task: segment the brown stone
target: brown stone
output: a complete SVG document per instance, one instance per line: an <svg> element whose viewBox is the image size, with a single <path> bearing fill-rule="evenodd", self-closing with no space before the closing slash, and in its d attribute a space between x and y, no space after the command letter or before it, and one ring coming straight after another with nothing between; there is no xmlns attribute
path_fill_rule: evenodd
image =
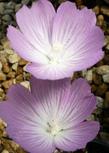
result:
<svg viewBox="0 0 109 153"><path fill-rule="evenodd" d="M105 94L105 98L104 102L105 108L109 108L109 92L108 90Z"/></svg>
<svg viewBox="0 0 109 153"><path fill-rule="evenodd" d="M94 72L92 76L94 84L98 85L102 84L102 76L95 73Z"/></svg>
<svg viewBox="0 0 109 153"><path fill-rule="evenodd" d="M21 66L23 66L27 64L28 62L23 59L19 59L21 60L17 63Z"/></svg>
<svg viewBox="0 0 109 153"><path fill-rule="evenodd" d="M5 73L9 73L10 69L8 63L4 63L3 66L3 72Z"/></svg>
<svg viewBox="0 0 109 153"><path fill-rule="evenodd" d="M103 83L104 84L102 84L97 87L96 94L98 96L103 96L106 92L108 88L108 85Z"/></svg>
<svg viewBox="0 0 109 153"><path fill-rule="evenodd" d="M12 71L8 73L7 77L10 78L15 78L16 73L13 71Z"/></svg>
<svg viewBox="0 0 109 153"><path fill-rule="evenodd" d="M93 93L96 92L97 88L96 85L92 84L91 86L91 90Z"/></svg>
<svg viewBox="0 0 109 153"><path fill-rule="evenodd" d="M7 80L3 82L2 85L5 89L8 89L13 83L13 81L11 80Z"/></svg>
<svg viewBox="0 0 109 153"><path fill-rule="evenodd" d="M0 72L0 81L2 81L6 80L6 75L2 72Z"/></svg>
<svg viewBox="0 0 109 153"><path fill-rule="evenodd" d="M95 6L93 9L93 10L97 16L99 14L100 10L99 6Z"/></svg>
<svg viewBox="0 0 109 153"><path fill-rule="evenodd" d="M98 15L97 20L97 25L102 26L104 22L104 16L102 15Z"/></svg>
<svg viewBox="0 0 109 153"><path fill-rule="evenodd" d="M23 74L21 74L17 76L16 79L16 83L22 82L23 80Z"/></svg>
<svg viewBox="0 0 109 153"><path fill-rule="evenodd" d="M107 16L109 16L109 8L104 6L102 8L101 6L101 10L100 8L101 13Z"/></svg>

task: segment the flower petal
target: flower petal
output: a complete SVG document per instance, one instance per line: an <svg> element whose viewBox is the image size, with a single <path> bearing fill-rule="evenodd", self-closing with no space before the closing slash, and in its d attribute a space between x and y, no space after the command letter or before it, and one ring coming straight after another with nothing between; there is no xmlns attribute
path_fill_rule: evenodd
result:
<svg viewBox="0 0 109 153"><path fill-rule="evenodd" d="M31 82L32 90L32 94L37 98L39 97L40 100L36 100L42 102L45 108L47 108L49 113L52 114L54 110L54 115L56 115L56 118L62 123L65 128L71 127L76 125L88 118L89 116L95 108L96 104L96 99L94 95L91 92L90 86L88 84L84 79L78 79L73 82L71 86L70 80L66 79L54 81L46 81L38 80L33 77L32 78Z"/></svg>
<svg viewBox="0 0 109 153"><path fill-rule="evenodd" d="M33 63L29 63L28 65L27 63L26 70L26 71L30 73L35 77L40 79L44 79L45 81L45 79L52 80L57 80L61 78L61 79L64 78L69 78L70 75L71 77L73 73L71 68L70 67L69 69L67 65L63 65L63 64L55 66L51 66L50 64L41 64Z"/></svg>
<svg viewBox="0 0 109 153"><path fill-rule="evenodd" d="M74 3L69 2L65 2L61 4L57 11L57 14L54 20L53 29L53 35L52 40L54 44L59 43L64 46L63 53L62 57L63 56L65 56L66 59L69 64L72 68L72 72L79 71L88 68L93 65L97 63L98 61L102 59L104 54L102 50L103 45L104 41L104 36L103 32L100 28L96 26L96 18L95 13L90 10L86 8L85 8L81 10L77 9ZM69 21L69 16L71 17Z"/></svg>
<svg viewBox="0 0 109 153"><path fill-rule="evenodd" d="M10 40L11 45L14 50L22 57L27 60L32 62L36 62L36 61L40 63L47 63L48 59L47 61L46 55L45 57L42 53L36 51L36 49L29 43L21 32L12 26L9 26L7 35L9 40Z"/></svg>
<svg viewBox="0 0 109 153"><path fill-rule="evenodd" d="M89 121L81 123L79 125L74 128L65 130L66 131L60 132L60 134L59 135L55 137L55 141L56 147L66 151L76 151L74 150L85 148L87 143L95 138L98 132L100 127L98 122L92 121Z"/></svg>
<svg viewBox="0 0 109 153"><path fill-rule="evenodd" d="M50 47L49 45L51 41L51 37L52 25L53 19L55 15L55 11L51 3L47 0L40 0L35 3L33 3L32 7L29 9L28 7L24 6L17 12L16 16L17 22L20 28L24 35L27 39L38 51L46 54L50 49Z"/></svg>
<svg viewBox="0 0 109 153"><path fill-rule="evenodd" d="M56 17L55 17L53 25L53 41L54 43L59 42L65 45L68 45L73 39L75 43L76 38L77 40L84 32L84 36L88 30L88 32L90 32L89 30L92 25L96 24L96 17L94 13L86 8L81 10L77 9L75 3L69 2L68 1L63 3L59 6L59 7L57 11ZM70 19L69 21L69 17L71 17Z"/></svg>
<svg viewBox="0 0 109 153"><path fill-rule="evenodd" d="M10 90L8 92L8 101L6 102L2 102L0 105L0 117L6 121L8 125L7 127L7 131L10 137L23 147L23 148L31 153L36 153L36 152L40 153L44 152L47 153L51 153L53 152L55 148L53 144L53 139L45 133L42 127L45 121L43 116L42 119L39 113L38 114L37 108L39 108L39 106L37 102L28 90L23 87L19 85L14 85L16 86L12 86Z"/></svg>

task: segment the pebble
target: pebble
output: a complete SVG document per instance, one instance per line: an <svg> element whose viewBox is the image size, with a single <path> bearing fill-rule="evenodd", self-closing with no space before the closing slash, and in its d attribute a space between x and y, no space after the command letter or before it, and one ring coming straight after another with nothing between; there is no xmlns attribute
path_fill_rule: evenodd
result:
<svg viewBox="0 0 109 153"><path fill-rule="evenodd" d="M109 35L105 35L104 44L105 47L108 43L109 45Z"/></svg>
<svg viewBox="0 0 109 153"><path fill-rule="evenodd" d="M106 74L109 73L109 65L103 65L99 67L97 67L96 72L100 75Z"/></svg>
<svg viewBox="0 0 109 153"><path fill-rule="evenodd" d="M0 72L2 69L2 63L0 61Z"/></svg>
<svg viewBox="0 0 109 153"><path fill-rule="evenodd" d="M16 78L16 82L19 83L23 81L23 74L19 74Z"/></svg>
<svg viewBox="0 0 109 153"><path fill-rule="evenodd" d="M92 69L90 70L88 70L85 77L87 81L89 81L91 84L92 80L93 73Z"/></svg>
<svg viewBox="0 0 109 153"><path fill-rule="evenodd" d="M92 79L95 85L99 85L102 84L102 76L95 73L94 72L92 77L94 78Z"/></svg>
<svg viewBox="0 0 109 153"><path fill-rule="evenodd" d="M98 96L96 96L97 102L97 106L98 108L102 108L103 106L103 100L104 102L103 98L102 98Z"/></svg>
<svg viewBox="0 0 109 153"><path fill-rule="evenodd" d="M3 14L5 9L5 4L2 2L0 2L0 14Z"/></svg>
<svg viewBox="0 0 109 153"><path fill-rule="evenodd" d="M98 86L96 91L96 95L101 97L102 96L105 94L108 88L108 85L103 83L104 84L102 84Z"/></svg>
<svg viewBox="0 0 109 153"><path fill-rule="evenodd" d="M15 71L17 71L18 65L18 63L14 63L12 66L12 69Z"/></svg>
<svg viewBox="0 0 109 153"><path fill-rule="evenodd" d="M95 6L93 9L93 10L97 16L99 14L100 10L99 6Z"/></svg>
<svg viewBox="0 0 109 153"><path fill-rule="evenodd" d="M104 6L102 8L101 6L101 10L100 8L101 13L107 16L109 16L109 8Z"/></svg>
<svg viewBox="0 0 109 153"><path fill-rule="evenodd" d="M12 19L10 15L7 14L3 16L2 19L3 20L9 23L9 21L10 23ZM5 22L4 21L4 23L5 23Z"/></svg>
<svg viewBox="0 0 109 153"><path fill-rule="evenodd" d="M106 83L109 83L109 73L102 76L103 77L103 81Z"/></svg>
<svg viewBox="0 0 109 153"><path fill-rule="evenodd" d="M20 59L20 57L16 54L12 54L14 55L10 55L9 58L8 56L9 62L13 64L13 63L17 63Z"/></svg>
<svg viewBox="0 0 109 153"><path fill-rule="evenodd" d="M8 63L4 63L3 66L3 72L5 73L9 73L10 69L9 64Z"/></svg>
<svg viewBox="0 0 109 153"><path fill-rule="evenodd" d="M18 63L20 66L23 66L27 64L27 61L23 59L20 59Z"/></svg>
<svg viewBox="0 0 109 153"><path fill-rule="evenodd" d="M2 85L5 89L8 89L13 83L13 81L11 80L7 80L3 82Z"/></svg>
<svg viewBox="0 0 109 153"><path fill-rule="evenodd" d="M28 89L30 89L30 82L28 81L24 81L20 83L21 85Z"/></svg>
<svg viewBox="0 0 109 153"><path fill-rule="evenodd" d="M97 24L100 26L102 26L104 22L104 16L100 14L99 16L98 14L97 20Z"/></svg>
<svg viewBox="0 0 109 153"><path fill-rule="evenodd" d="M6 150L4 150L0 153L10 153Z"/></svg>
<svg viewBox="0 0 109 153"><path fill-rule="evenodd" d="M16 72L12 71L10 71L7 76L9 78L15 78Z"/></svg>
<svg viewBox="0 0 109 153"><path fill-rule="evenodd" d="M0 81L2 81L6 80L6 75L2 72L0 72Z"/></svg>
<svg viewBox="0 0 109 153"><path fill-rule="evenodd" d="M9 55L13 55L14 53L12 49L5 49L4 51Z"/></svg>
<svg viewBox="0 0 109 153"><path fill-rule="evenodd" d="M109 92L108 90L105 94L105 101L104 102L105 108L109 108Z"/></svg>

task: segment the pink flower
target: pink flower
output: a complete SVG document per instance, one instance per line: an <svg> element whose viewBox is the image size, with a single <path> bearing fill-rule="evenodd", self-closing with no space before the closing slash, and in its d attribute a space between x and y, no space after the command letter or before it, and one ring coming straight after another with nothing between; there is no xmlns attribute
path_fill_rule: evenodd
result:
<svg viewBox="0 0 109 153"><path fill-rule="evenodd" d="M10 88L8 92L8 98L7 102L0 103L0 115L7 123L7 131L10 137L14 139L18 143L26 150L31 153L52 153L57 148L61 149L65 151L74 151L78 149L84 148L88 142L95 138L99 130L99 123L95 121L87 121L86 119L92 112L95 108L96 102L96 98L91 92L90 87L84 79L79 79L75 81L71 84L69 80L67 79L56 81L45 81L39 80L32 78L31 81L31 92L27 89L20 85L15 85Z"/></svg>
<svg viewBox="0 0 109 153"><path fill-rule="evenodd" d="M54 80L71 77L73 72L82 70L88 68L96 63L103 57L103 53L102 49L103 45L104 37L102 30L96 26L96 18L95 13L90 10L86 8L81 10L77 9L74 3L68 1L61 4L56 13L52 5L49 1L45 0L40 0L33 4L31 8L24 6L20 9L16 15L16 19L20 30L17 29L12 26L9 26L7 35L13 49L23 58L30 62L26 67L26 71L30 72L34 76L37 78L44 79Z"/></svg>

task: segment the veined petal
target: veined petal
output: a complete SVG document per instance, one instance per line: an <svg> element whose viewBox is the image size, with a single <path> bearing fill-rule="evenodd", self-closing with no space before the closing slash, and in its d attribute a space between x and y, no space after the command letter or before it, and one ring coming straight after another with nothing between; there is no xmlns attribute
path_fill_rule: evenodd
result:
<svg viewBox="0 0 109 153"><path fill-rule="evenodd" d="M34 98L29 91L20 85L14 85L16 86L12 86L8 92L8 101L6 102L2 102L0 105L0 117L6 121L7 123L7 131L10 137L22 146L23 148L31 153L37 153L35 152L41 153L43 152L48 153L52 153L55 149L53 141L53 138L46 134L44 130L47 117L45 112L42 110L44 116L40 116L43 114L39 114L39 110L41 106L40 106Z"/></svg>
<svg viewBox="0 0 109 153"><path fill-rule="evenodd" d="M100 128L99 123L94 121L86 121L88 122L84 122L80 123L77 127L76 125L73 129L68 129L62 132L56 137L55 136L55 141L56 147L62 149L66 151L74 151L80 149L85 148L87 143L95 138L98 133L98 132Z"/></svg>
<svg viewBox="0 0 109 153"><path fill-rule="evenodd" d="M67 65L64 65L63 63L59 65L55 66L53 66L49 64L41 64L35 63L31 63L26 66L26 71L32 74L33 74L33 76L37 78L47 80L45 79L50 80L48 79L53 80L59 80L61 78L69 78L69 76L72 76L73 72L72 74L72 69L70 68L67 69Z"/></svg>
<svg viewBox="0 0 109 153"><path fill-rule="evenodd" d="M55 15L55 11L51 3L47 0L39 0L35 3L33 3L32 7L29 9L28 7L24 6L17 12L16 16L17 22L21 30L26 38L38 51L47 54L45 53L49 52L50 48L51 35L52 25L53 19Z"/></svg>
<svg viewBox="0 0 109 153"><path fill-rule="evenodd" d="M46 56L36 50L36 48L29 43L21 32L12 26L9 26L7 35L9 40L10 40L11 45L16 52L22 57L27 60L32 62L36 62L36 61L40 63L47 63L48 60L47 60Z"/></svg>

